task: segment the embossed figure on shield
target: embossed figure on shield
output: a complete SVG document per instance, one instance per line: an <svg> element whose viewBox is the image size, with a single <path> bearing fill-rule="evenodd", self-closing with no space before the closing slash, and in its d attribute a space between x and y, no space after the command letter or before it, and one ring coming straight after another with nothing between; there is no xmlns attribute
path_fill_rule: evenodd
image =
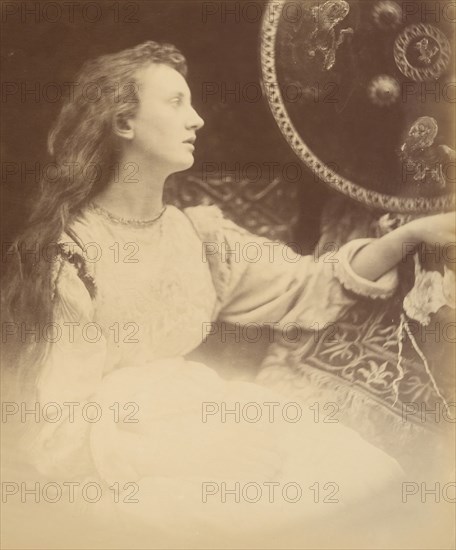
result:
<svg viewBox="0 0 456 550"><path fill-rule="evenodd" d="M401 158L404 162L404 180L412 178L417 185L435 186L440 189L446 188L447 181L451 176L450 171L456 159L456 151L446 145L436 145L435 140L438 134L438 128L437 121L431 117L424 116L417 119L410 128L406 139L401 148L400 154Z"/></svg>
<svg viewBox="0 0 456 550"><path fill-rule="evenodd" d="M353 29L347 28L337 31L336 27L346 16L350 9L349 4L344 0L329 0L323 4L312 8L312 13L316 26L309 39L309 54L312 58L319 52L323 57L323 67L326 71L332 68L336 60L336 51L343 42L347 35L353 34Z"/></svg>

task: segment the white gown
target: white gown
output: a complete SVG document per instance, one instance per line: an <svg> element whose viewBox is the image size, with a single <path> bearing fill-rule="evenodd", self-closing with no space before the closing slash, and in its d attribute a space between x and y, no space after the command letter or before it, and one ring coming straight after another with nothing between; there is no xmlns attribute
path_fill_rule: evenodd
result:
<svg viewBox="0 0 456 550"><path fill-rule="evenodd" d="M71 231L85 247L86 266L96 288L92 297L73 264L63 258L54 266L56 321L63 331L51 348L39 376L36 402L76 403L72 419L65 405L59 422L43 422L31 427L26 438L30 459L44 479L95 479L106 489L99 504L86 507L121 530L129 528L133 548L141 547L141 532L147 544L170 545L202 547L221 536L228 546L255 541L284 543L279 533L306 532L307 526L359 513L389 487L397 489L401 472L397 462L338 423L316 422L309 403L289 405L290 400L268 388L249 382L224 380L209 366L183 358L200 344L216 319L234 323L274 323L279 329L292 321L309 330L335 320L353 304L357 294L385 299L394 292L398 278L394 269L374 283L360 278L350 269L349 260L367 240L353 241L341 249L335 258L298 257L289 248L253 235L224 218L218 208L201 206L181 211L171 205L156 223L138 225L111 218L106 212L90 204L71 225ZM91 402L85 413L93 420L101 410L98 421L89 421L81 415L83 405ZM121 488L121 502L113 503L115 483ZM222 408L234 410L237 405L242 414L221 414ZM60 241L67 244L73 240L65 233Z"/></svg>

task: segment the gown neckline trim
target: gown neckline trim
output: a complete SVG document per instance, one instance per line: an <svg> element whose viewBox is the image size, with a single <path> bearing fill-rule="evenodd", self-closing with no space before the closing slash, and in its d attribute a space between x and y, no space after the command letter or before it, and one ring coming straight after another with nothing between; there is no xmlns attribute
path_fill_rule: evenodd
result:
<svg viewBox="0 0 456 550"><path fill-rule="evenodd" d="M136 219L124 218L116 215L92 201L88 205L91 210L107 219L112 222L119 225L123 225L133 227L147 227L151 226L155 224L160 220L167 209L167 205L165 205L157 216L151 219Z"/></svg>

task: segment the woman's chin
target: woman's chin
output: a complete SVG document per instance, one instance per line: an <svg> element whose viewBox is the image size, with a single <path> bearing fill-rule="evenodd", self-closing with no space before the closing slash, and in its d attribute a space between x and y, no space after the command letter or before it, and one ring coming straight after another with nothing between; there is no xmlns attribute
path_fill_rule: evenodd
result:
<svg viewBox="0 0 456 550"><path fill-rule="evenodd" d="M176 172L184 171L193 166L194 162L194 159L193 154L190 153L184 157L180 158L178 162L175 163L173 171Z"/></svg>

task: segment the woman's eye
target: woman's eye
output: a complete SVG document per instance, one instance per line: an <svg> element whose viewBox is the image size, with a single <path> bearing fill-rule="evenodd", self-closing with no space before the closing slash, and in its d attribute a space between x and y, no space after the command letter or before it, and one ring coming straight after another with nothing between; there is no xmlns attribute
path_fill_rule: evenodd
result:
<svg viewBox="0 0 456 550"><path fill-rule="evenodd" d="M176 105L180 105L182 102L182 98L178 97L176 97L171 100L172 105L173 104Z"/></svg>

